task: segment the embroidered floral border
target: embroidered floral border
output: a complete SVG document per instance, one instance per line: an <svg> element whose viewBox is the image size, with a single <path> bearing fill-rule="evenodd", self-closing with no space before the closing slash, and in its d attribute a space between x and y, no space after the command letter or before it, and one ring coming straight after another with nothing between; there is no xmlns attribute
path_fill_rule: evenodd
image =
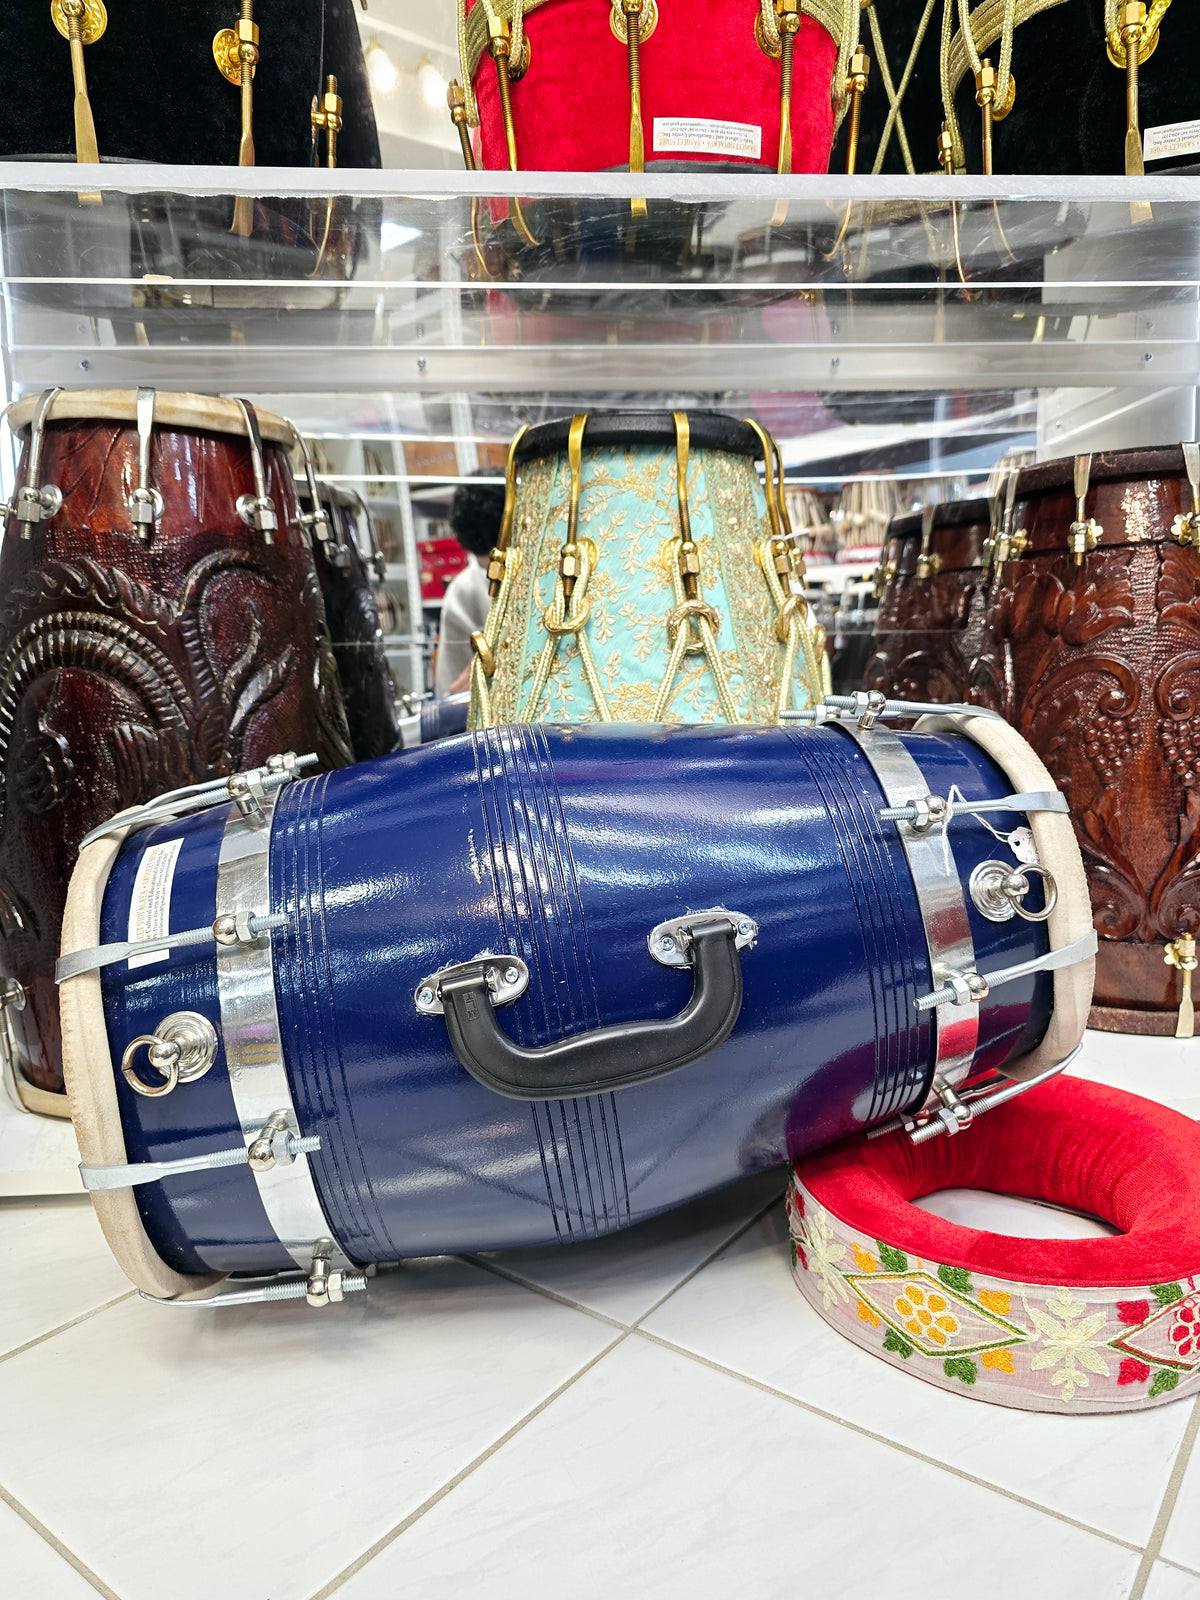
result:
<svg viewBox="0 0 1200 1600"><path fill-rule="evenodd" d="M1147 1287L1090 1289L1017 1283L921 1259L861 1233L832 1216L794 1176L787 1202L793 1269L798 1286L821 1316L840 1332L896 1366L943 1387L1000 1404L1038 1410L1110 1411L1135 1409L1200 1392L1200 1274Z"/></svg>

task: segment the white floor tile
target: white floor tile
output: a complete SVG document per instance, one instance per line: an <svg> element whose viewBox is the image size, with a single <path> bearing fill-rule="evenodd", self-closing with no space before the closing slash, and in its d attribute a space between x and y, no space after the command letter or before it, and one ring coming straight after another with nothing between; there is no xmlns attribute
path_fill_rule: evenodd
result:
<svg viewBox="0 0 1200 1600"><path fill-rule="evenodd" d="M1189 1463L1160 1552L1162 1556L1185 1567L1200 1571L1200 1440L1193 1444Z"/></svg>
<svg viewBox="0 0 1200 1600"><path fill-rule="evenodd" d="M6 1600L96 1600L97 1590L85 1579L11 1508L0 1499L0 1587Z"/></svg>
<svg viewBox="0 0 1200 1600"><path fill-rule="evenodd" d="M376 1279L367 1294L318 1314L295 1302L222 1311L158 1307L127 1300L0 1365L0 1482L125 1600L163 1600L167 1578L171 1600L210 1600L214 1594L288 1600L311 1595L446 1482L613 1339L612 1327L465 1263L444 1260L417 1264Z"/></svg>
<svg viewBox="0 0 1200 1600"><path fill-rule="evenodd" d="M88 1198L0 1201L0 1278L9 1288L0 1298L0 1355L130 1290L129 1282L113 1260Z"/></svg>
<svg viewBox="0 0 1200 1600"><path fill-rule="evenodd" d="M1113 1600L1126 1595L1138 1555L908 1457L633 1335L340 1588L337 1600L393 1600L402 1593L426 1600L458 1600L477 1589L493 1600L614 1600L727 1600L739 1596L861 1600L878 1593L905 1600L962 1592L976 1600L1008 1600L1024 1592L1053 1592L1056 1600Z"/></svg>
<svg viewBox="0 0 1200 1600"><path fill-rule="evenodd" d="M1159 1561L1155 1563L1143 1593L1143 1600L1200 1600L1200 1575L1183 1571Z"/></svg>
<svg viewBox="0 0 1200 1600"><path fill-rule="evenodd" d="M1046 1415L1006 1409L950 1394L894 1369L833 1332L808 1305L792 1282L783 1207L777 1207L645 1321L648 1330L886 1437L1108 1533L1143 1546L1149 1537L1188 1418L1187 1404L1115 1417Z"/></svg>
<svg viewBox="0 0 1200 1600"><path fill-rule="evenodd" d="M488 1256L498 1267L626 1324L635 1322L785 1188L787 1170L779 1169L731 1186L666 1215L606 1238L544 1249L511 1251Z"/></svg>
<svg viewBox="0 0 1200 1600"><path fill-rule="evenodd" d="M1068 1074L1084 1077L1158 1101L1193 1117L1200 1116L1200 1037L1191 1040L1112 1033L1089 1029L1085 1036L1083 1056Z"/></svg>
<svg viewBox="0 0 1200 1600"><path fill-rule="evenodd" d="M56 1194L83 1194L82 1183L78 1170L79 1156L72 1125L69 1121L24 1112L11 1103L4 1089L0 1086L0 1196Z"/></svg>

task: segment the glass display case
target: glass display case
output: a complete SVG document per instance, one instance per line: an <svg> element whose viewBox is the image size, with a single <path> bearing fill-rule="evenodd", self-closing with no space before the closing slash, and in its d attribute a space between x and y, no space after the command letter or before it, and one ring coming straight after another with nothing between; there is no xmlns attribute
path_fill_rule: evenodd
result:
<svg viewBox="0 0 1200 1600"><path fill-rule="evenodd" d="M420 693L427 681L425 634L417 545L446 515L454 482L484 465L501 472L506 444L521 423L607 406L712 408L757 416L779 438L790 485L831 492L852 478L902 475L919 501L924 480L982 483L998 458L1016 449L1047 455L1192 437L1200 356L1200 205L1190 180L765 177L740 174L521 174L519 199L507 173L342 172L333 197L324 172L104 166L80 197L73 168L22 162L0 167L0 359L9 399L51 386L103 388L147 386L240 395L290 417L315 446L322 477L360 490L374 511L386 568L388 649L400 689ZM235 195L255 197L255 234L247 240L228 233ZM287 220L306 210L321 253L291 243Z"/></svg>

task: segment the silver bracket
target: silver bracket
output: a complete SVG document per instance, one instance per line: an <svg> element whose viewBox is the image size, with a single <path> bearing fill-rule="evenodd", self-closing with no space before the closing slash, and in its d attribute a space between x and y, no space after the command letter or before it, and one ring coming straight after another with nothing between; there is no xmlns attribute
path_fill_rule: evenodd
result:
<svg viewBox="0 0 1200 1600"><path fill-rule="evenodd" d="M487 981L489 997L494 1008L515 1001L528 989L530 976L528 966L520 957L494 954L487 950L472 958L472 963L487 962ZM440 989L442 979L460 971L464 964L460 962L443 967L420 982L414 993L414 1003L417 1011L424 1016L444 1015Z"/></svg>
<svg viewBox="0 0 1200 1600"><path fill-rule="evenodd" d="M1026 1080L1015 1080L995 1072L963 1089L961 1096L935 1081L935 1092L940 1104L923 1110L915 1116L901 1115L867 1131L867 1139L872 1140L903 1129L912 1143L919 1144L939 1136L956 1134L968 1127L981 1115L1002 1105L1060 1074L1077 1060L1083 1049L1082 1042L1065 1058L1037 1076Z"/></svg>
<svg viewBox="0 0 1200 1600"><path fill-rule="evenodd" d="M297 756L293 751L268 757L264 766L225 778L216 779L168 791L143 805L123 811L88 832L80 842L79 850L116 830L131 830L155 824L166 819L237 801L241 810L243 797L251 816L257 807L261 814L261 795L273 792L301 776L303 769L317 764L319 757L314 753Z"/></svg>
<svg viewBox="0 0 1200 1600"><path fill-rule="evenodd" d="M236 504L238 515L244 523L262 533L267 544L273 543L273 535L279 524L274 504L267 494L261 434L255 408L244 400L238 399L237 403L242 411L245 422L255 486L254 495L244 494L238 497Z"/></svg>
<svg viewBox="0 0 1200 1600"><path fill-rule="evenodd" d="M38 398L31 423L29 452L25 484L17 488L11 501L5 509L17 521L20 537L29 540L34 526L55 516L61 507L63 498L60 488L51 484L38 486L45 427L50 408L61 388L46 389Z"/></svg>
<svg viewBox="0 0 1200 1600"><path fill-rule="evenodd" d="M660 923L653 928L647 938L648 951L656 961L665 966L677 968L688 968L691 964L689 953L692 925L698 921L724 917L735 932L735 949L740 950L753 946L758 936L758 925L753 919L742 913L730 911L722 906L706 910L689 912Z"/></svg>
<svg viewBox="0 0 1200 1600"><path fill-rule="evenodd" d="M332 1242L324 1238L315 1244L312 1264L306 1276L277 1276L255 1286L187 1299L165 1299L139 1291L139 1297L157 1305L185 1309L205 1309L302 1300L315 1307L341 1302L347 1295L366 1290L373 1268L369 1267L362 1271L326 1270L325 1246L332 1248Z"/></svg>
<svg viewBox="0 0 1200 1600"><path fill-rule="evenodd" d="M780 713L781 720L802 722L820 725L830 722L856 721L859 729L868 730L881 721L896 719L914 719L926 714L937 715L962 714L991 720L1004 721L999 713L977 706L959 703L945 704L888 699L880 691L858 691L849 695L826 695L819 704L794 711L790 710Z"/></svg>
<svg viewBox="0 0 1200 1600"><path fill-rule="evenodd" d="M143 387L138 389L136 404L138 436L138 481L129 498L129 508L135 531L147 542L152 535L155 523L163 515L164 505L162 495L149 484L150 450L154 422L155 392L153 388Z"/></svg>
<svg viewBox="0 0 1200 1600"><path fill-rule="evenodd" d="M256 1171L267 1171L278 1165L291 1165L299 1154L321 1148L319 1136L301 1138L295 1114L285 1107L273 1112L260 1132L247 1148L246 1157L251 1168Z"/></svg>
<svg viewBox="0 0 1200 1600"><path fill-rule="evenodd" d="M80 1164L79 1168L84 1186L88 1191L109 1190L133 1187L188 1173L247 1165L255 1166L254 1152L259 1140L249 1147L243 1146L167 1161L104 1165ZM314 1153L321 1148L320 1135L300 1136L296 1133L275 1129L268 1140L269 1165L293 1162L298 1155ZM266 1127L258 1138L262 1139L269 1133Z"/></svg>

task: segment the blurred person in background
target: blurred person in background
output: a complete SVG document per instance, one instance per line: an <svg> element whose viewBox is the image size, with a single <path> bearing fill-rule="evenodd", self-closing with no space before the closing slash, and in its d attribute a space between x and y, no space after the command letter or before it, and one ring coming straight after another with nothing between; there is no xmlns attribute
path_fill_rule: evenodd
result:
<svg viewBox="0 0 1200 1600"><path fill-rule="evenodd" d="M486 572L487 560L498 539L505 499L504 484L470 482L459 485L454 494L450 522L452 531L469 556L467 566L453 578L447 588L442 607L435 675L435 692L439 697L469 688L472 656L471 634L483 628L490 605ZM484 467L472 474L473 478L495 477L495 469Z"/></svg>

